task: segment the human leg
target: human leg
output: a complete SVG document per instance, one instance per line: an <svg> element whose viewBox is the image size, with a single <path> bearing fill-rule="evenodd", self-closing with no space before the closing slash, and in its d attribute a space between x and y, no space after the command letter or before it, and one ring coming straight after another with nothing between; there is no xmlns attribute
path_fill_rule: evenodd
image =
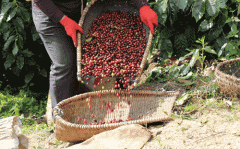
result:
<svg viewBox="0 0 240 149"><path fill-rule="evenodd" d="M71 37L68 36L63 26L59 23L55 23L50 20L43 12L35 7L32 8L33 21L46 49L49 56L52 61L51 69L50 74L50 94L52 103L52 107L55 107L57 103L74 95L74 88L73 86L76 80L76 50L73 44Z"/></svg>

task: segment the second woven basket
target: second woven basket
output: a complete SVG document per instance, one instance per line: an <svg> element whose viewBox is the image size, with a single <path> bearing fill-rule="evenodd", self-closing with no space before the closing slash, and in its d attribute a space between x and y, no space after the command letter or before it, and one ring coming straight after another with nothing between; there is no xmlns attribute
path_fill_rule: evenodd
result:
<svg viewBox="0 0 240 149"><path fill-rule="evenodd" d="M227 61L223 62L219 64L218 65L215 71L216 82L217 82L220 87L220 91L229 96L231 96L236 97L236 96L240 97L240 58L236 58L238 59L234 59Z"/></svg>

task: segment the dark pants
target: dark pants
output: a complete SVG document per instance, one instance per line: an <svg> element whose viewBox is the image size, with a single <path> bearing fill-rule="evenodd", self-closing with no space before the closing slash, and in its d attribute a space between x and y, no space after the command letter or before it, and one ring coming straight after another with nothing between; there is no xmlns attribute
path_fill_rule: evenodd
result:
<svg viewBox="0 0 240 149"><path fill-rule="evenodd" d="M32 9L32 13L33 19L36 29L40 36L46 49L49 56L52 62L50 74L50 95L53 108L61 101L70 97L74 95L75 91L74 85L77 81L76 73L77 69L76 64L76 48L75 48L71 37L67 35L67 34L63 26L59 23L55 23L49 19L50 18L37 8L33 6ZM79 13L77 17L74 20L78 23L81 14Z"/></svg>

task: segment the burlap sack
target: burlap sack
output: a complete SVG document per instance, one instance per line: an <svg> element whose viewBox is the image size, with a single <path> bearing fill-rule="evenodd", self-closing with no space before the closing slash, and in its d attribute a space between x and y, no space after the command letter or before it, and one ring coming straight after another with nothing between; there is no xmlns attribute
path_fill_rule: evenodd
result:
<svg viewBox="0 0 240 149"><path fill-rule="evenodd" d="M142 126L138 124L132 124L128 125L125 125L112 130L103 132L88 139L82 143L78 144L72 146L67 148L68 149L117 149L138 149L142 148L145 143L149 140L151 136L151 132L149 130Z"/></svg>
<svg viewBox="0 0 240 149"><path fill-rule="evenodd" d="M0 119L0 149L27 149L28 147L28 138L22 134L21 130L22 124L20 120L17 116L11 116L11 117Z"/></svg>

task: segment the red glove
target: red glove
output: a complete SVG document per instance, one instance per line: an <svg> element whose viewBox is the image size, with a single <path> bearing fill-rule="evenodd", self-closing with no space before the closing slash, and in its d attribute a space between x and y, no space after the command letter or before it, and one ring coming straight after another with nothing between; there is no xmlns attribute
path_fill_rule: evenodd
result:
<svg viewBox="0 0 240 149"><path fill-rule="evenodd" d="M80 31L81 35L83 33L83 29L73 20L66 16L64 16L64 17L60 22L64 27L67 33L67 35L69 35L72 39L74 43L75 48L77 45L77 38L76 31Z"/></svg>
<svg viewBox="0 0 240 149"><path fill-rule="evenodd" d="M148 26L152 33L153 35L154 33L154 26L153 26L154 24L157 28L158 24L158 17L156 13L147 5L143 6L142 6L139 11L140 11L140 16L141 20L144 24Z"/></svg>

